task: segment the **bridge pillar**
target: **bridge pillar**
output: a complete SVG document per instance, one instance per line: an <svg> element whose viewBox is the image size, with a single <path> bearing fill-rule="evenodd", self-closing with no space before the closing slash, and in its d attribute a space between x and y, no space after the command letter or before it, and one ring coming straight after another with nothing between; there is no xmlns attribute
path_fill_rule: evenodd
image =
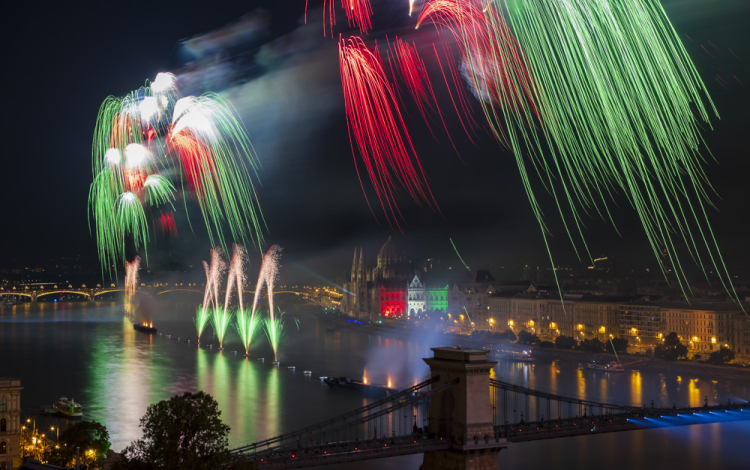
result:
<svg viewBox="0 0 750 470"><path fill-rule="evenodd" d="M37 302L37 294L39 294L35 291L32 291L31 294L31 302Z"/></svg>
<svg viewBox="0 0 750 470"><path fill-rule="evenodd" d="M431 348L435 357L423 359L430 367L432 377L441 377L432 387L434 388L458 378L459 383L432 397L428 422L428 432L452 440L452 447L448 450L426 452L420 470L500 470L498 453L509 445L506 439L495 438L490 397L490 371L496 362L486 360L487 351L452 347Z"/></svg>

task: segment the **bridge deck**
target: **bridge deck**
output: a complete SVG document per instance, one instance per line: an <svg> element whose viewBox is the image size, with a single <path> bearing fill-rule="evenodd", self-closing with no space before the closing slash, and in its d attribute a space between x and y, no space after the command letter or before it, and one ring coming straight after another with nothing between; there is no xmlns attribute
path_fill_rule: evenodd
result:
<svg viewBox="0 0 750 470"><path fill-rule="evenodd" d="M750 419L750 410L747 405L736 405L695 408L671 409L644 408L637 411L546 421L541 421L518 424L499 425L495 427L496 436L506 438L511 442L523 442L555 438L655 428L714 423L718 422L741 421Z"/></svg>
<svg viewBox="0 0 750 470"><path fill-rule="evenodd" d="M281 450L254 460L262 467L280 469L289 469L373 459L428 452L432 451L449 449L451 445L449 441L437 438L418 435L364 440L335 442L312 446L300 447L295 449Z"/></svg>

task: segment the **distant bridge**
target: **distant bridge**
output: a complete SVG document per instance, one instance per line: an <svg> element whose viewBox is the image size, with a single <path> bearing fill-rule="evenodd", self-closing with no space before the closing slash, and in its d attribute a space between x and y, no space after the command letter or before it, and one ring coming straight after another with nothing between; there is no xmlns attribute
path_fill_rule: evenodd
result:
<svg viewBox="0 0 750 470"><path fill-rule="evenodd" d="M431 378L412 387L352 411L291 432L233 449L235 457L251 460L261 468L289 469L410 454L424 453L424 468L437 469L473 468L500 469L498 453L512 443L544 439L671 426L750 419L750 407L746 404L709 405L706 397L703 407L663 408L608 403L540 391L503 381L489 378L490 369L497 363L486 360L486 351L451 348L433 348L436 357L425 359L431 369ZM418 419L428 405L427 426L418 427Z"/></svg>
<svg viewBox="0 0 750 470"><path fill-rule="evenodd" d="M79 288L60 288L56 286L54 288L48 289L0 290L0 296L16 296L29 298L32 302L36 302L40 297L57 294L75 294L86 298L91 301L101 295L118 292L124 292L124 288L118 287L100 288L102 287L90 288L83 287ZM150 295L160 295L177 292L184 292L197 293L203 295L204 291L196 289L177 287L139 287L136 291ZM288 294L301 295L306 293L302 291L286 290L274 291L274 295L279 294ZM254 295L255 291L249 290L244 290L242 292ZM226 290L219 292L224 295Z"/></svg>

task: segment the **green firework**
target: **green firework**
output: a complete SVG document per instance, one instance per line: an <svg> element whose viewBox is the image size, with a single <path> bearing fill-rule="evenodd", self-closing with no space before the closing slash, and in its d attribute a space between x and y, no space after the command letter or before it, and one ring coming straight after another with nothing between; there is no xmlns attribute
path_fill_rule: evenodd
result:
<svg viewBox="0 0 750 470"><path fill-rule="evenodd" d="M216 308L213 309L211 318L213 327L220 344L220 348L223 348L223 343L225 335L232 320L234 313L230 309Z"/></svg>
<svg viewBox="0 0 750 470"><path fill-rule="evenodd" d="M118 198L116 220L117 224L125 234L132 234L136 249L148 242L149 238L149 229L144 210L140 200L136 194L131 192L125 192ZM122 252L122 258L125 259L125 245L123 244L121 248Z"/></svg>
<svg viewBox="0 0 750 470"><path fill-rule="evenodd" d="M486 72L469 74L478 89L497 89L501 80L514 80L529 90L526 102L515 97L491 102L480 101L498 139L514 152L524 186L547 244L548 231L528 173L536 173L556 202L571 241L582 240L587 258L592 259L584 240L584 216L596 216L615 224L610 211L615 195L622 194L637 213L651 249L664 273L673 272L684 293L691 289L681 259L677 254L681 246L704 271L713 266L726 290L736 295L706 214L707 206L713 206L708 194L714 192L704 173L702 125L710 127L710 115L718 116L703 83L658 0L581 0L574 2L539 0L512 0L492 3L493 14L486 15L489 33L495 42L509 42L503 28L508 24L523 52L520 58L530 70L527 77L505 73L500 65L512 63L502 57L492 57L497 72L487 75L486 59L467 54L468 70Z"/></svg>
<svg viewBox="0 0 750 470"><path fill-rule="evenodd" d="M254 337L263 324L263 321L257 316L252 314L252 312L248 310L238 310L235 317L235 326L245 349L245 354L248 354Z"/></svg>
<svg viewBox="0 0 750 470"><path fill-rule="evenodd" d="M200 343L201 336L207 324L209 324L211 317L211 313L209 309L205 308L200 304L196 310L196 314L193 320L195 325L198 338L198 343Z"/></svg>

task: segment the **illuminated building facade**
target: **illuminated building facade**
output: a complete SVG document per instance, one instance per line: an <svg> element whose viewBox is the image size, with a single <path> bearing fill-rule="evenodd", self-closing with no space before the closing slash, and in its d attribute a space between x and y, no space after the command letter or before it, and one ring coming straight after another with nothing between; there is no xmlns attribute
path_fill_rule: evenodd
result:
<svg viewBox="0 0 750 470"><path fill-rule="evenodd" d="M380 314L386 317L401 317L407 313L407 287L397 282L385 282L380 285Z"/></svg>
<svg viewBox="0 0 750 470"><path fill-rule="evenodd" d="M722 346L729 347L734 343L733 330L733 316L740 309L736 305L726 302L696 302L691 305L682 302L669 304L663 304L661 308L666 322L664 333L673 332L677 333L681 340L691 352L702 353L709 353L718 349Z"/></svg>
<svg viewBox="0 0 750 470"><path fill-rule="evenodd" d="M6 377L0 377L0 469L13 469L18 468L21 464L21 457L20 444L21 428L20 419L21 415L20 396L22 388L20 380Z"/></svg>
<svg viewBox="0 0 750 470"><path fill-rule="evenodd" d="M733 315L733 341L736 354L747 357L750 356L750 317L744 313L737 313Z"/></svg>
<svg viewBox="0 0 750 470"><path fill-rule="evenodd" d="M449 288L447 284L443 287L426 287L426 301L425 303L427 314L446 314L448 309L448 292Z"/></svg>
<svg viewBox="0 0 750 470"><path fill-rule="evenodd" d="M430 312L446 313L448 304L447 286L442 288L430 287L414 273L425 269L416 270L411 262L390 237L379 250L374 265L367 265L363 248L355 249L351 271L344 283L345 292L341 302L342 312L351 317L363 320L377 321L383 317L420 316Z"/></svg>
<svg viewBox="0 0 750 470"><path fill-rule="evenodd" d="M411 317L420 316L426 312L426 289L420 280L416 274L409 284L407 291L407 315Z"/></svg>

